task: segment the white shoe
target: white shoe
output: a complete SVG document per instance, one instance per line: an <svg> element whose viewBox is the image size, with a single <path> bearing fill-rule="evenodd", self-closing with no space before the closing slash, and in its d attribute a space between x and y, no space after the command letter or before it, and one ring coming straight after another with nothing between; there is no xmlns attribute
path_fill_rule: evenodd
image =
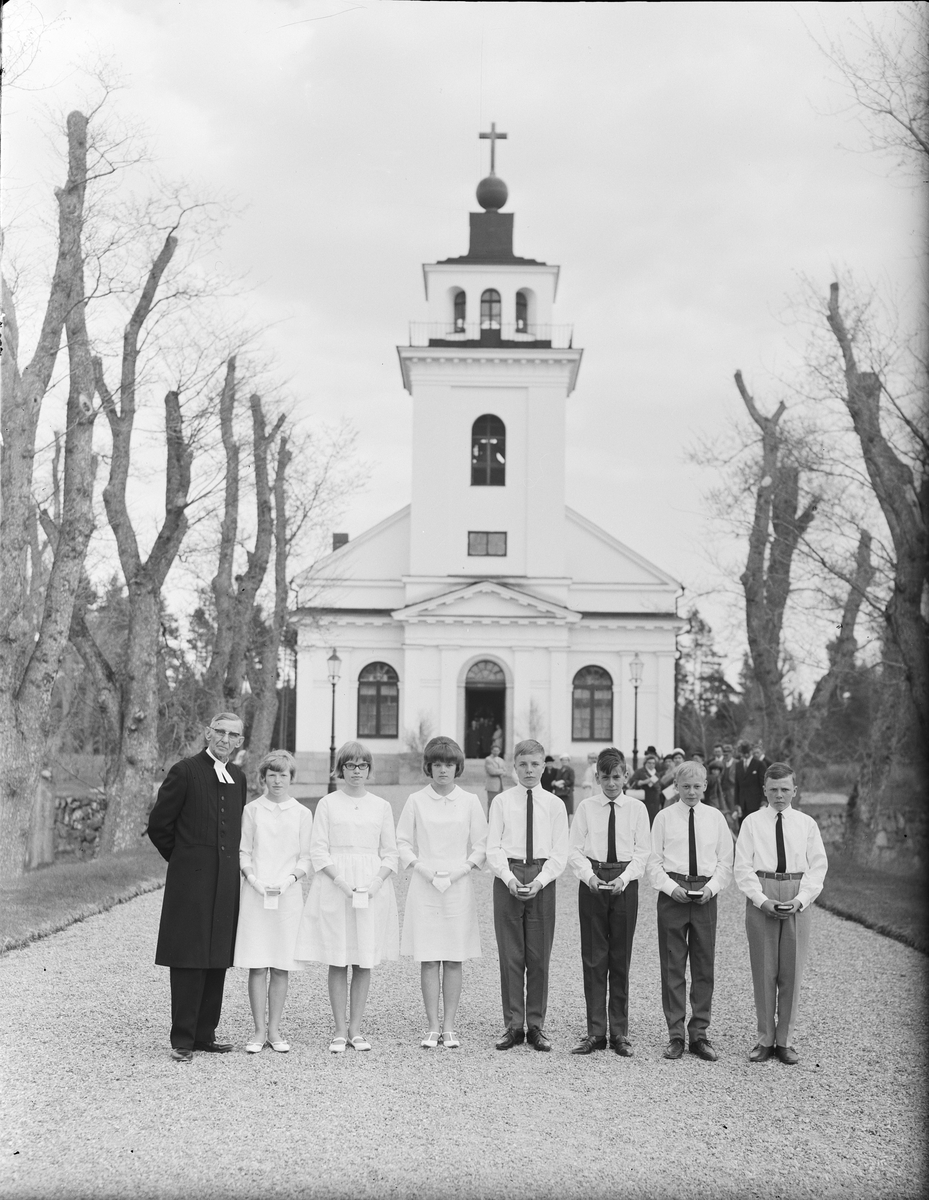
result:
<svg viewBox="0 0 929 1200"><path fill-rule="evenodd" d="M252 1041L245 1045L245 1049L246 1053L253 1054L260 1053L263 1049L265 1042Z"/></svg>
<svg viewBox="0 0 929 1200"><path fill-rule="evenodd" d="M336 1037L331 1042L329 1048L330 1053L337 1054L345 1053L347 1042L345 1037Z"/></svg>
<svg viewBox="0 0 929 1200"><path fill-rule="evenodd" d="M290 1049L290 1045L287 1041L279 1040L277 1041L271 1041L270 1043L272 1050L281 1053L287 1053Z"/></svg>
<svg viewBox="0 0 929 1200"><path fill-rule="evenodd" d="M445 1048L460 1048L460 1042L455 1032L453 1031L447 1031L442 1034L440 1044Z"/></svg>
<svg viewBox="0 0 929 1200"><path fill-rule="evenodd" d="M363 1035L359 1035L349 1040L349 1044L355 1051L370 1051L372 1047Z"/></svg>
<svg viewBox="0 0 929 1200"><path fill-rule="evenodd" d="M421 1048L436 1048L439 1043L439 1040L441 1036L438 1031L428 1031L423 1038L421 1042Z"/></svg>

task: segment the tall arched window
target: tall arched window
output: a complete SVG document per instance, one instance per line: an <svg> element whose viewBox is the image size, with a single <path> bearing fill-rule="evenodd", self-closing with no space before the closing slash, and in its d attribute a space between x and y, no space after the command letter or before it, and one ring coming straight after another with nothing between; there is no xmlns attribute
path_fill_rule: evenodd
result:
<svg viewBox="0 0 929 1200"><path fill-rule="evenodd" d="M501 329L501 300L500 293L495 289L487 289L482 293L481 302L480 325L482 329Z"/></svg>
<svg viewBox="0 0 929 1200"><path fill-rule="evenodd" d="M455 332L463 332L465 328L466 318L466 293L462 290L458 290L454 296L453 311L454 326Z"/></svg>
<svg viewBox="0 0 929 1200"><path fill-rule="evenodd" d="M612 742L613 716L613 692L611 675L605 670L596 666L588 666L576 673L573 682L572 720L573 731L572 736L574 741L593 741Z"/></svg>
<svg viewBox="0 0 929 1200"><path fill-rule="evenodd" d="M527 332L528 328L528 298L525 291L519 290L516 294L516 328L517 332Z"/></svg>
<svg viewBox="0 0 929 1200"><path fill-rule="evenodd" d="M357 737L362 738L394 738L398 736L399 697L398 676L393 668L381 661L366 665L359 675L357 729Z"/></svg>
<svg viewBox="0 0 929 1200"><path fill-rule="evenodd" d="M504 422L492 414L484 414L475 421L472 429L471 486L504 486L506 471L506 434Z"/></svg>

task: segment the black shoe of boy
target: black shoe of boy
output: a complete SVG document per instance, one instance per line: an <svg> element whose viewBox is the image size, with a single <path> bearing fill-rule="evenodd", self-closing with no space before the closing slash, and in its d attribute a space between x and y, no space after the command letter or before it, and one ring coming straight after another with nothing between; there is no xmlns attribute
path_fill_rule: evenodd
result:
<svg viewBox="0 0 929 1200"><path fill-rule="evenodd" d="M525 1039L525 1034L523 1029L514 1030L512 1029L507 1029L499 1040L495 1044L495 1049L499 1051L504 1051L523 1043Z"/></svg>
<svg viewBox="0 0 929 1200"><path fill-rule="evenodd" d="M663 1053L663 1058L671 1060L676 1060L682 1057L684 1049L684 1042L682 1038L673 1037L669 1042Z"/></svg>
<svg viewBox="0 0 929 1200"><path fill-rule="evenodd" d="M629 1039L623 1036L612 1039L611 1044L612 1048L617 1055L623 1057L632 1057L634 1052Z"/></svg>
<svg viewBox="0 0 929 1200"><path fill-rule="evenodd" d="M576 1055L587 1055L595 1051L605 1049L607 1044L606 1037L587 1036L580 1041L569 1053Z"/></svg>

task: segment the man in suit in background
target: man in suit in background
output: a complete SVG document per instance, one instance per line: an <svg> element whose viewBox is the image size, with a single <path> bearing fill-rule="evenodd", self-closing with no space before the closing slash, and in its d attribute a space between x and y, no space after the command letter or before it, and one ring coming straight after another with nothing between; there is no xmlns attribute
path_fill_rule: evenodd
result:
<svg viewBox="0 0 929 1200"><path fill-rule="evenodd" d="M168 864L155 962L170 968L172 1019L171 1035L172 1057L180 1063L190 1063L194 1050L223 1053L233 1050L232 1044L216 1042L215 1035L221 1012L225 971L232 965L240 894L239 850L242 812L247 799L246 776L230 759L243 740L243 723L237 715L228 712L215 715L205 733L207 746L200 753L175 764L164 779L149 818L148 836Z"/></svg>
<svg viewBox="0 0 929 1200"><path fill-rule="evenodd" d="M765 803L764 786L764 774L770 764L766 759L761 745L756 743L753 749L751 742L742 740L738 747L739 757L735 764L733 797L741 823L747 816L756 811Z"/></svg>

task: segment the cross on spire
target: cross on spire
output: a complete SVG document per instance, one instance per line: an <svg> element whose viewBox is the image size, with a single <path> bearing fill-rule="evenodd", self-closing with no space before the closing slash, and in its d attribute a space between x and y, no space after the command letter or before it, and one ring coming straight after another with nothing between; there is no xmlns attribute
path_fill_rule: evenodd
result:
<svg viewBox="0 0 929 1200"><path fill-rule="evenodd" d="M479 139L488 139L491 141L490 172L491 175L495 174L495 145L497 140L505 139L509 136L505 133L496 132L495 122L491 122L491 127L490 132L479 132Z"/></svg>

